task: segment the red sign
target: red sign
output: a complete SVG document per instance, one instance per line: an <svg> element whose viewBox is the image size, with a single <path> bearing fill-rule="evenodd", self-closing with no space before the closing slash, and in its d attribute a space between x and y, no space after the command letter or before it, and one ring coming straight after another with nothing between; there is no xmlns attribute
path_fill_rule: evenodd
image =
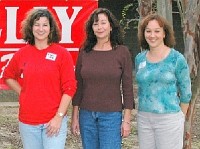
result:
<svg viewBox="0 0 200 149"><path fill-rule="evenodd" d="M0 3L0 89L7 89L7 86L3 83L2 78L3 71L15 52L19 50L19 48L25 45L24 41L21 39L20 28L21 21L23 20L27 11L33 8L47 8L51 10L56 18L58 22L61 29L61 39L60 44L66 48L71 54L75 63L76 61L78 50L83 40L84 36L84 26L85 22L88 18L92 11L98 7L98 0L39 0L1 0Z"/></svg>

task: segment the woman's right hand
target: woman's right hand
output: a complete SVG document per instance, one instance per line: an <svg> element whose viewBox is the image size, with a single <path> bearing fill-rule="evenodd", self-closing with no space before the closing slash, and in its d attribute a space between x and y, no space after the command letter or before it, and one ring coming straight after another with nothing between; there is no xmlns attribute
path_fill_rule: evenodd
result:
<svg viewBox="0 0 200 149"><path fill-rule="evenodd" d="M79 121L77 118L76 121L74 117L72 120L71 127L71 131L73 135L78 136L80 133L79 125Z"/></svg>
<svg viewBox="0 0 200 149"><path fill-rule="evenodd" d="M78 106L74 106L73 108L72 115L71 127L71 131L73 135L78 136L80 134L79 119L79 107Z"/></svg>

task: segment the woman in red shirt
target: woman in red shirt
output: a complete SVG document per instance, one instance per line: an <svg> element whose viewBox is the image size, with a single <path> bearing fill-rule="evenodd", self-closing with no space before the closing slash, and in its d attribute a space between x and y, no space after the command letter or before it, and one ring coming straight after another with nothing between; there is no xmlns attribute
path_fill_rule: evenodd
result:
<svg viewBox="0 0 200 149"><path fill-rule="evenodd" d="M72 58L70 54L65 48L60 46L57 44L60 40L60 34L58 26L52 14L48 9L34 9L29 11L26 17L22 23L22 32L23 38L28 44L15 53L4 72L3 77L8 86L19 94L19 127L24 149L64 149L67 132L67 115L66 117L67 110L76 89L76 83ZM22 84L17 83L19 78L23 78Z"/></svg>

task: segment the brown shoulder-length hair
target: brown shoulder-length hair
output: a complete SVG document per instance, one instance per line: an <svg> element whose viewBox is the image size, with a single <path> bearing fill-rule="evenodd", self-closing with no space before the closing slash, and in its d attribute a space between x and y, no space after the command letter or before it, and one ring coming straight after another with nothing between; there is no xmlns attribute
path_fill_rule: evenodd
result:
<svg viewBox="0 0 200 149"><path fill-rule="evenodd" d="M165 33L164 44L169 47L172 48L175 44L176 43L175 40L173 28L171 24L163 17L155 13L153 13L148 15L144 18L143 18L139 24L138 31L138 37L139 47L143 49L149 49L149 46L145 38L144 34L146 27L150 21L155 20L157 21L160 26L161 27L162 27Z"/></svg>
<svg viewBox="0 0 200 149"><path fill-rule="evenodd" d="M24 40L26 42L32 45L35 45L35 42L33 33L32 29L35 22L36 21L40 19L40 17L45 17L49 20L50 28L50 33L48 37L48 44L54 43L58 43L60 40L61 39L60 30L56 21L52 13L47 9L31 9L31 10L27 12L25 19L22 21L21 25L21 29L22 37Z"/></svg>

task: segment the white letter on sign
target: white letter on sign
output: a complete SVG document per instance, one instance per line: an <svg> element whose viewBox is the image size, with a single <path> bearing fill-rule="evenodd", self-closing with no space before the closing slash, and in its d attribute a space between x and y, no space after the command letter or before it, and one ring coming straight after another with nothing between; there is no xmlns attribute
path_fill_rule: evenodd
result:
<svg viewBox="0 0 200 149"><path fill-rule="evenodd" d="M55 10L57 14L59 19L62 26L61 40L60 43L73 43L72 39L71 38L72 29L71 28L74 21L77 15L82 8L83 7L72 7L74 10L73 14L69 20L69 18L67 14L66 13L66 9L67 11L68 7L53 7Z"/></svg>
<svg viewBox="0 0 200 149"><path fill-rule="evenodd" d="M0 58L0 62L5 62L6 60L9 60L6 65L2 67L2 70L1 71L0 70L1 74L0 74L0 78L2 78L4 70L7 66L12 58L13 57L14 53L10 53L10 54L4 55ZM2 72L1 71L2 71Z"/></svg>
<svg viewBox="0 0 200 149"><path fill-rule="evenodd" d="M25 42L21 39L17 39L16 36L16 29L17 13L17 9L19 9L19 7L5 7L5 8L7 11L7 38L5 42L6 43L18 43L20 44Z"/></svg>

